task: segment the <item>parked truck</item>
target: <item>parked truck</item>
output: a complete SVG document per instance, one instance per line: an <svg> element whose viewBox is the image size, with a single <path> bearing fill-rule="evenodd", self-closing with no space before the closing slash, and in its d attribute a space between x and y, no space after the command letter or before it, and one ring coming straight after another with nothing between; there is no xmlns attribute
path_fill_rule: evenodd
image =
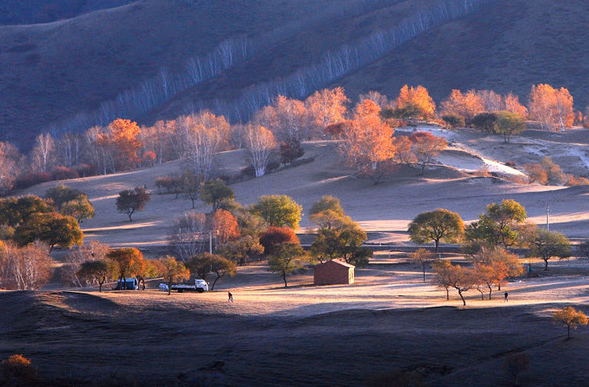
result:
<svg viewBox="0 0 589 387"><path fill-rule="evenodd" d="M201 293L209 290L208 284L205 280L199 279L195 279L194 284L174 284L171 286L171 290L176 290L180 293L182 292L186 292L195 291ZM160 287L161 289L161 284Z"/></svg>

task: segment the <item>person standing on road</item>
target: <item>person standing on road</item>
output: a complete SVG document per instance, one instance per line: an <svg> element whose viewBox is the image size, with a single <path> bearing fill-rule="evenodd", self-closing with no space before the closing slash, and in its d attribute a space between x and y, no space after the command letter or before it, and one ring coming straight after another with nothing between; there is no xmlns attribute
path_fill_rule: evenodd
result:
<svg viewBox="0 0 589 387"><path fill-rule="evenodd" d="M231 292L228 292L228 302L233 302L233 296Z"/></svg>
<svg viewBox="0 0 589 387"><path fill-rule="evenodd" d="M508 302L508 298L509 296L508 292L505 292L504 295L504 302Z"/></svg>

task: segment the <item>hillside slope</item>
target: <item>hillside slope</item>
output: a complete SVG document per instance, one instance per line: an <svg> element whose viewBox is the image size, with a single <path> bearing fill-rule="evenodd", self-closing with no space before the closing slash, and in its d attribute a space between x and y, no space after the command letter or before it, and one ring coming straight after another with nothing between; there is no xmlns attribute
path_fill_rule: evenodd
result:
<svg viewBox="0 0 589 387"><path fill-rule="evenodd" d="M372 89L388 95L395 95L404 84L422 85L426 87L437 102L446 97L453 88L465 90L473 88L494 90L500 93L514 92L525 102L533 84L548 83L556 87L567 87L575 98L576 108L583 111L589 102L589 79L585 76L589 71L589 59L585 54L589 32L585 27L585 22L589 16L589 3L581 0L558 2L547 0L498 0L490 3L478 12L463 19L451 22L427 32L405 44L390 55L337 82L353 95Z"/></svg>
<svg viewBox="0 0 589 387"><path fill-rule="evenodd" d="M238 202L247 205L257 202L262 195L287 194L304 207L301 232L313 226L308 219L308 212L312 205L324 195L332 195L339 198L346 213L369 231L388 231L388 236L383 241L407 242L406 230L409 222L422 212L443 208L458 212L465 221L476 220L487 204L513 198L525 207L530 221L541 224L546 222L546 207L550 206L552 230L560 231L573 238L589 237L589 211L586 207L586 197L589 193L589 187L564 187L531 185L520 185L489 177L477 177L470 175L488 162L499 165L515 158L517 163L538 162L545 152L553 153L555 160L576 152L580 155L574 160L570 155L566 160L578 170L587 173L587 154L581 152L585 146L575 143L575 138L588 136L584 130L569 138L553 139L541 139L533 132L514 138L512 144L504 145L501 138L453 132L446 132L454 145L437 158L451 167L440 166L427 169L424 177L419 175L419 169L405 168L385 182L375 185L371 180L355 176L354 170L346 167L335 150L335 143L327 141L305 143L306 157L313 157L315 161L293 168L286 168L263 177L232 184ZM125 173L70 180L66 184L87 193L96 210L96 217L81 224L87 237L114 246L135 246L148 250L165 246L175 217L191 210L191 200L167 194L158 194L154 184L156 177L180 172L184 166L181 160L152 168ZM115 199L121 190L145 185L152 191L152 197L145 210L134 215L134 222L129 222L126 216L116 212ZM223 174L236 174L245 165L246 155L244 150L222 152L216 159ZM49 182L31 188L26 192L39 195L60 182ZM210 207L197 200L195 212L210 212Z"/></svg>
<svg viewBox="0 0 589 387"><path fill-rule="evenodd" d="M279 93L302 99L318 88L343 85L351 98L372 89L394 97L403 84L423 84L439 102L454 88L491 88L503 93L513 91L525 100L532 84L542 82L568 87L576 98L576 107L582 110L589 101L588 59L583 55L589 35L584 22L589 16L589 4L580 0L554 2L547 0L369 0L274 1L269 8L267 0L236 0L229 3L210 0L142 0L121 7L92 12L71 19L46 24L0 27L0 92L3 96L0 112L0 138L19 142L26 147L37 132L45 130L83 129L96 124L105 124L116 117L129 117L148 124L158 119L170 119L199 108L210 108L233 119L244 119ZM189 68L190 58L202 65Z"/></svg>

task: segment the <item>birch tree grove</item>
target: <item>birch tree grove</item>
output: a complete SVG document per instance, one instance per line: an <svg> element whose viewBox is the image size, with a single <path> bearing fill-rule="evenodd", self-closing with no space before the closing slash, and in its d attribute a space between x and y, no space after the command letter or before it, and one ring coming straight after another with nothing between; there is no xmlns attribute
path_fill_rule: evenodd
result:
<svg viewBox="0 0 589 387"><path fill-rule="evenodd" d="M36 243L20 248L12 242L4 243L0 240L0 288L15 290L35 290L40 288L48 282L51 272L51 258L47 255L48 248L42 244Z"/></svg>
<svg viewBox="0 0 589 387"><path fill-rule="evenodd" d="M245 129L245 145L249 152L251 162L255 172L255 177L260 177L264 175L270 158L271 153L276 147L274 136L271 131L262 126L250 125Z"/></svg>
<svg viewBox="0 0 589 387"><path fill-rule="evenodd" d="M571 127L575 118L573 107L573 98L566 88L556 89L547 84L541 84L533 86L529 99L529 111L531 118L540 122L543 129L550 130L559 130L563 131L567 128Z"/></svg>

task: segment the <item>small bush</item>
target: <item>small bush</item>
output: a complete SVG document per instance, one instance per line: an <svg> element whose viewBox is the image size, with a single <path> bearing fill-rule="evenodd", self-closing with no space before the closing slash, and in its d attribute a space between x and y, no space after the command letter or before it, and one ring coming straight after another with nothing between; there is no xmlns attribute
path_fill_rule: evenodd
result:
<svg viewBox="0 0 589 387"><path fill-rule="evenodd" d="M442 116L442 120L451 128L464 127L466 126L464 117L461 116L456 114L449 114L451 115L446 115Z"/></svg>
<svg viewBox="0 0 589 387"><path fill-rule="evenodd" d="M15 187L18 189L24 189L40 183L47 182L52 180L52 175L48 173L44 173L28 173L23 176L18 178L15 183Z"/></svg>
<svg viewBox="0 0 589 387"><path fill-rule="evenodd" d="M62 166L56 166L52 172L52 178L55 180L59 180L74 179L79 177L79 176L78 172L74 169L68 167Z"/></svg>
<svg viewBox="0 0 589 387"><path fill-rule="evenodd" d="M98 169L96 165L88 164L81 164L75 167L77 172L80 177L83 177L94 176L98 174Z"/></svg>

